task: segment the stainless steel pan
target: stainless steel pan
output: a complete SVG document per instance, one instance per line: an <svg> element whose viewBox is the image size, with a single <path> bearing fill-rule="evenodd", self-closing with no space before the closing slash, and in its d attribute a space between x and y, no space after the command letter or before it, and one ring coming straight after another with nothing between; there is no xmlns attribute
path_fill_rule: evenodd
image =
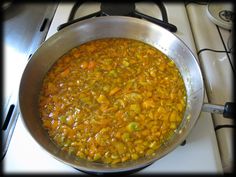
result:
<svg viewBox="0 0 236 177"><path fill-rule="evenodd" d="M173 34L161 27L146 21L129 17L111 16L93 18L76 23L63 29L44 42L31 58L26 67L21 80L19 95L19 106L25 125L32 136L39 144L44 149L54 157L62 162L80 170L91 173L107 173L126 172L145 167L166 155L182 143L186 138L196 123L203 108L208 110L213 107L203 103L204 97L204 86L201 71L198 62L188 47L178 38ZM154 157L144 158L131 162L127 162L114 165L109 165L81 160L75 158L60 150L50 139L42 124L39 114L38 105L38 98L43 79L48 70L55 62L58 58L74 47L91 40L109 37L116 37L129 38L139 40L149 44L157 48L167 55L175 62L181 73L184 80L187 91L187 108L182 123L178 128L174 136L160 148Z"/></svg>

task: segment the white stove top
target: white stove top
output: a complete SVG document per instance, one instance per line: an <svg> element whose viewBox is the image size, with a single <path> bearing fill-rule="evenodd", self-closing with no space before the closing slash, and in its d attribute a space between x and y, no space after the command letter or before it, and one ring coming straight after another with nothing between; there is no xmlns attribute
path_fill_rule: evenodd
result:
<svg viewBox="0 0 236 177"><path fill-rule="evenodd" d="M139 174L175 173L222 173L222 165L212 118L210 113L206 113L202 112L200 115L196 125L187 138L185 146L179 146L173 151L151 165L136 173ZM46 173L61 174L61 173L83 174L85 174L53 158L42 149L30 135L29 133L23 125L21 116L20 116L17 123L8 151L3 161L4 163L3 170L5 174L14 173ZM180 3L165 3L169 22L176 25L178 30L175 34L187 44L197 58L197 55L195 45L185 5ZM47 39L56 32L57 27L61 24L66 22L73 4L74 3L62 3L64 4L59 4L47 36ZM152 3L151 4L143 3L138 3L136 9L141 12L154 17L160 17L160 12L157 6ZM79 16L87 15L89 11L85 9L81 10L81 14L76 14ZM98 4L95 6L88 5L96 11ZM207 98L204 99L207 103Z"/></svg>
<svg viewBox="0 0 236 177"><path fill-rule="evenodd" d="M233 47L232 43L233 37L232 31L229 29L225 29L225 25L217 26L220 24L211 19L208 12L208 5L194 4L191 3L187 5L187 12L188 12L194 38L202 71L206 89L210 103L219 104L224 105L226 102L233 101L233 81L235 74L235 67L233 61ZM218 114L214 114L213 119L217 137L224 172L231 172L233 169L233 156L234 147L233 142L234 138L233 134L234 122L232 119L225 119L222 115ZM219 3L211 4L210 7L217 7L214 11L219 11L232 8L232 4L229 2L225 3Z"/></svg>

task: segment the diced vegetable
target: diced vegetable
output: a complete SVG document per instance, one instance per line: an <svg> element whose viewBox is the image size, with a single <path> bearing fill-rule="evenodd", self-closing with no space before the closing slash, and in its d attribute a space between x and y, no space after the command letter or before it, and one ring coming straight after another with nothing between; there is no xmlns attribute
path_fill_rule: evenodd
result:
<svg viewBox="0 0 236 177"><path fill-rule="evenodd" d="M134 160L136 160L140 157L135 153L133 153L132 155L131 153L131 158Z"/></svg>
<svg viewBox="0 0 236 177"><path fill-rule="evenodd" d="M98 160L101 158L101 154L99 153L95 153L93 160L97 161Z"/></svg>
<svg viewBox="0 0 236 177"><path fill-rule="evenodd" d="M141 112L141 108L139 104L137 103L135 104L131 104L130 106L130 110L133 111L138 114Z"/></svg>
<svg viewBox="0 0 236 177"><path fill-rule="evenodd" d="M88 66L88 69L94 69L96 65L96 62L92 60L93 61L89 61L87 68Z"/></svg>
<svg viewBox="0 0 236 177"><path fill-rule="evenodd" d="M129 66L129 62L125 60L121 63L126 67L128 67Z"/></svg>
<svg viewBox="0 0 236 177"><path fill-rule="evenodd" d="M143 102L142 104L143 108L147 109L150 108L154 108L155 107L155 103L154 103L153 99L148 99L144 101Z"/></svg>
<svg viewBox="0 0 236 177"><path fill-rule="evenodd" d="M106 96L101 94L101 96L100 94L98 98L97 99L98 103L104 104L102 103L107 104L109 104L109 101Z"/></svg>
<svg viewBox="0 0 236 177"><path fill-rule="evenodd" d="M62 123L66 123L66 116L63 115L59 117L59 119Z"/></svg>
<svg viewBox="0 0 236 177"><path fill-rule="evenodd" d="M125 95L125 99L127 99L129 101L136 101L134 102L142 100L142 95L138 93L132 92L133 93L129 93Z"/></svg>
<svg viewBox="0 0 236 177"><path fill-rule="evenodd" d="M181 75L174 62L157 49L140 41L121 38L108 38L106 39L99 39L86 43L74 48L57 60L44 78L39 99L39 105L40 115L42 119L43 127L47 130L50 137L62 150L74 155L79 159L83 159L100 163L114 164L136 160L143 157L155 155L156 151L166 140L172 136L174 132L181 122L185 111L187 98L185 86ZM189 115L186 120L190 119Z"/></svg>
<svg viewBox="0 0 236 177"><path fill-rule="evenodd" d="M117 77L118 75L116 70L111 70L108 74L108 75L113 77Z"/></svg>
<svg viewBox="0 0 236 177"><path fill-rule="evenodd" d="M177 115L178 113L174 110L173 110L170 116L169 120L172 122L177 121Z"/></svg>
<svg viewBox="0 0 236 177"><path fill-rule="evenodd" d="M114 105L119 107L124 108L125 106L125 102L121 99L117 99L114 103Z"/></svg>
<svg viewBox="0 0 236 177"><path fill-rule="evenodd" d="M109 93L110 97L111 96L118 92L120 89L119 87L116 87L112 89Z"/></svg>
<svg viewBox="0 0 236 177"><path fill-rule="evenodd" d="M80 64L80 66L82 69L86 69L88 66L88 62L84 61Z"/></svg>
<svg viewBox="0 0 236 177"><path fill-rule="evenodd" d="M139 130L139 124L136 122L132 122L128 124L127 129L131 132Z"/></svg>
<svg viewBox="0 0 236 177"><path fill-rule="evenodd" d="M172 129L176 129L177 127L175 122L171 122L170 125L171 130Z"/></svg>
<svg viewBox="0 0 236 177"><path fill-rule="evenodd" d="M62 72L61 71L60 76L65 77L70 73L70 69L68 68L66 69Z"/></svg>
<svg viewBox="0 0 236 177"><path fill-rule="evenodd" d="M126 150L126 148L124 144L120 142L115 142L114 145L116 148L119 154L124 154Z"/></svg>
<svg viewBox="0 0 236 177"><path fill-rule="evenodd" d="M126 132L122 134L122 140L126 142L130 140L130 134Z"/></svg>

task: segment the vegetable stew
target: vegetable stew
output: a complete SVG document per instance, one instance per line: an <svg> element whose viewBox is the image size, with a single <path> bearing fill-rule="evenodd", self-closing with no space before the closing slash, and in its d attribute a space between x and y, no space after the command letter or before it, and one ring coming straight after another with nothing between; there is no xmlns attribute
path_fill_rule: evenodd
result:
<svg viewBox="0 0 236 177"><path fill-rule="evenodd" d="M61 57L52 67L44 78L39 98L39 105L40 115L44 126L52 140L63 150L77 157L89 160L103 163L114 164L138 159L142 157L154 155L157 149L175 132L182 120L186 106L186 89L180 73L174 62L159 50L143 42L131 39L119 38L106 38L88 42L74 48Z"/></svg>

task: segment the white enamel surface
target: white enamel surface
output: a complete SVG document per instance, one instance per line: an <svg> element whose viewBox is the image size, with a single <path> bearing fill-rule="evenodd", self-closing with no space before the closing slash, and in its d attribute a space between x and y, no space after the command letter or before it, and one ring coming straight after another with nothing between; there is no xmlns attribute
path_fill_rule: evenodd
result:
<svg viewBox="0 0 236 177"><path fill-rule="evenodd" d="M206 51L201 53L200 52L199 58L205 80L205 84L210 102L215 104L224 105L226 102L233 101L233 75L227 56L223 53L218 53L210 51ZM232 124L234 120L225 118L220 114L214 114L213 116L214 118L215 126L217 125L228 124Z"/></svg>
<svg viewBox="0 0 236 177"><path fill-rule="evenodd" d="M196 48L199 50L205 48L213 47L216 50L222 50L224 49L222 43L216 42L220 40L220 36L216 35L218 32L215 26L215 24L210 21L206 13L207 7L204 5L197 5L193 3L188 5L187 8L189 16L193 34L196 39L195 40Z"/></svg>
<svg viewBox="0 0 236 177"><path fill-rule="evenodd" d="M230 60L233 61L232 54L229 54L230 59L225 52L217 52L206 50L199 53L199 59L202 70L208 97L210 103L219 104L223 105L227 102L233 101L233 68L230 63ZM229 51L228 43L231 42L228 40L233 40L231 33L227 30L216 26L207 15L207 6L203 5L189 4L187 8L190 19L197 48L197 52L203 49L210 49L222 51L226 51L225 50L224 46L226 46L226 50ZM234 156L232 147L233 141L233 128L222 128L217 130L216 131L218 144L222 161L222 165L225 172L229 172L230 168L232 171L232 157ZM220 114L213 114L214 122L214 126L230 125L235 124L233 120L225 118ZM221 39L220 34L222 35L223 41Z"/></svg>
<svg viewBox="0 0 236 177"><path fill-rule="evenodd" d="M186 145L177 147L174 151L164 157L138 173L139 174L173 173L207 173L222 174L222 166L218 147L211 114L202 112L196 125L188 136ZM19 118L9 149L5 158L3 171L6 173L59 173L57 174L72 173L84 174L58 161L53 158L39 147L39 146L32 138L25 128L22 123L21 116ZM176 3L168 3L166 6L169 22L177 26L178 30L175 34L185 42L190 48L195 56L197 56L194 41L188 19L186 10L184 4ZM64 3L59 5L46 38L48 38L55 33L58 26L67 20L72 4L70 3ZM142 7L140 2L137 7L141 12L149 14L155 17L160 16L156 10L156 7L152 4L147 4ZM88 10L83 10L83 14L76 14L82 16L88 14ZM94 6L88 5L95 11L97 7ZM207 98L204 99L207 103Z"/></svg>
<svg viewBox="0 0 236 177"><path fill-rule="evenodd" d="M234 150L234 145L233 138L234 140L233 133L234 133L232 128L224 128L217 130L217 132L216 132L219 139L221 139L221 141L219 141L219 145L221 154L225 154L222 157L222 164L224 165L223 167L225 172L232 172L233 168L232 163L233 165L234 159L234 155L232 153Z"/></svg>
<svg viewBox="0 0 236 177"><path fill-rule="evenodd" d="M229 61L225 52L217 52L205 50L200 53L199 56L200 64L201 66L209 100L212 103L219 104L223 104L227 101L233 101L233 71ZM193 28L193 34L195 38L197 49L199 51L203 49L210 49L222 51L225 51L223 43L220 38L216 25L211 22L207 16L206 5L201 5L189 4L187 8L189 13L190 19L191 24ZM219 29L222 35L224 43L228 40L230 34L229 31L223 29ZM231 120L225 119L220 115L214 115L214 117L221 117L221 121L219 118L219 121L226 123L232 122Z"/></svg>

